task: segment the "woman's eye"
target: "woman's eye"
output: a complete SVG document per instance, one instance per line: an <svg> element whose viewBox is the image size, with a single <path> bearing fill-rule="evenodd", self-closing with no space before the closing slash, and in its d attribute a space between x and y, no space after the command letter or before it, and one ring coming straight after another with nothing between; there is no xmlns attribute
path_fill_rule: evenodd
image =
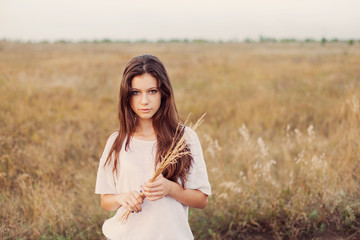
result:
<svg viewBox="0 0 360 240"><path fill-rule="evenodd" d="M132 91L132 95L138 95L139 93L139 91Z"/></svg>
<svg viewBox="0 0 360 240"><path fill-rule="evenodd" d="M157 90L151 90L149 91L152 95L153 94L157 93Z"/></svg>

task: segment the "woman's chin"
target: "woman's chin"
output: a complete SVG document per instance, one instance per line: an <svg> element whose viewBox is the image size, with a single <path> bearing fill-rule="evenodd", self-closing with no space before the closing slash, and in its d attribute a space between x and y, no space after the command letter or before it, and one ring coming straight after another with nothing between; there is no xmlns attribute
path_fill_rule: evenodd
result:
<svg viewBox="0 0 360 240"><path fill-rule="evenodd" d="M154 114L150 113L141 113L137 115L139 116L138 117L143 120L147 120L152 119L152 118Z"/></svg>

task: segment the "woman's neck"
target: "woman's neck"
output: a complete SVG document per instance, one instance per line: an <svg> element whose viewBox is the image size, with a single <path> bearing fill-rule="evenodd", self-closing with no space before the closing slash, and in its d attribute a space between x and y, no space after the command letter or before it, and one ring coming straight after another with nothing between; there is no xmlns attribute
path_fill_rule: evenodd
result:
<svg viewBox="0 0 360 240"><path fill-rule="evenodd" d="M152 123L152 119L148 119L144 120L145 119L139 119L134 133L133 136L142 140L156 140L156 137L154 129Z"/></svg>

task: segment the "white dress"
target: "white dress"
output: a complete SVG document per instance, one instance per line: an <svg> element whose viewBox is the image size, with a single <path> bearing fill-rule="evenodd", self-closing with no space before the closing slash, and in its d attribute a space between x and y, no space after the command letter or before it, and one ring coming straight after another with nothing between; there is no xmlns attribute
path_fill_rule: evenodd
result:
<svg viewBox="0 0 360 240"><path fill-rule="evenodd" d="M188 207L170 197L165 197L156 201L149 201L145 199L140 213L134 213L130 215L126 223L122 224L119 219L126 209L121 207L117 211L115 216L105 221L103 225L103 232L106 237L112 240L124 239L128 240L135 239L143 240L150 239L164 240L173 239L194 239L188 221ZM116 132L109 137L100 160L97 176L95 194L114 194L141 190L141 185L148 181L154 174L154 169L156 149L156 141L146 141L132 138L130 142L130 147L128 151L124 150L125 142L123 145L120 153L118 169L118 175L114 178L112 172L112 164L103 167L112 145L116 138L118 133ZM211 195L211 189L203 156L202 149L197 134L191 129L186 127L185 131L187 142L190 148L194 161L189 173L188 180L185 184L185 188L192 189L197 189L208 195Z"/></svg>

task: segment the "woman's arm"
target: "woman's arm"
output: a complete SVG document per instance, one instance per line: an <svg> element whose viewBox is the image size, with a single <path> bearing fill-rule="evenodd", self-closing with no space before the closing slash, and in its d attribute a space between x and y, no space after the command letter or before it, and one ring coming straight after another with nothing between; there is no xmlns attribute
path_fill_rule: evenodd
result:
<svg viewBox="0 0 360 240"><path fill-rule="evenodd" d="M143 185L142 188L148 200L155 201L160 199L167 195L171 197L185 205L195 208L203 208L207 205L208 201L208 195L204 194L199 190L189 189L185 189L179 184L169 180L165 178L160 174L153 183L148 182Z"/></svg>
<svg viewBox="0 0 360 240"><path fill-rule="evenodd" d="M117 194L101 194L101 205L104 209L109 211L113 211L117 209L122 206L124 206L127 210L136 212L140 212L142 210L141 205L143 203L143 199L138 192L134 191L130 192Z"/></svg>

